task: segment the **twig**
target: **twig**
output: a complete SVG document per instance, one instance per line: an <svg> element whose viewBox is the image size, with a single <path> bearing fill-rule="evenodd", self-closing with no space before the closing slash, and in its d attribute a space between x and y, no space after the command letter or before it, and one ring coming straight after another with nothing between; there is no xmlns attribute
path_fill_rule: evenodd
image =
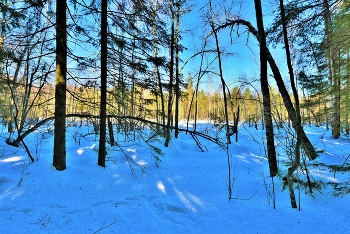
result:
<svg viewBox="0 0 350 234"><path fill-rule="evenodd" d="M94 234L95 234L113 225L116 223L116 220L113 220L115 221L110 224L106 226L103 225L107 222L105 222L103 223L101 228L93 233Z"/></svg>

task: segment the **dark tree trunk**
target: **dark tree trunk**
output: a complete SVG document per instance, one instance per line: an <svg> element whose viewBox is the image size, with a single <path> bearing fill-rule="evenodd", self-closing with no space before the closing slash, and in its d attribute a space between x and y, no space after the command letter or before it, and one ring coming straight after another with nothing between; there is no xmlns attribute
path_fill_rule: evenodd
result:
<svg viewBox="0 0 350 234"><path fill-rule="evenodd" d="M180 39L179 34L180 14L180 6L178 3L177 7L178 7L176 15L176 33L175 38L176 36L176 43L175 41L176 46L175 65L176 70L175 79L175 93L176 97L175 102L175 138L178 138L179 129L178 131L179 125L179 109L180 93L181 95L180 88L180 83L179 64L179 41Z"/></svg>
<svg viewBox="0 0 350 234"><path fill-rule="evenodd" d="M276 176L278 170L276 156L274 141L273 125L271 111L271 107L269 87L268 81L267 70L267 53L265 32L264 28L262 11L261 2L260 0L254 0L255 4L256 16L258 31L258 36L260 44L260 59L261 79L260 77L263 99L264 113L264 117L266 128L267 147L268 153L268 157L270 172L270 176L272 177Z"/></svg>
<svg viewBox="0 0 350 234"><path fill-rule="evenodd" d="M311 161L318 156L313 146L306 135L301 125L297 123L296 118L296 113L288 92L285 85L278 67L268 48L265 47L267 55L267 59L271 69L283 101L288 113L288 116L291 122L294 129L298 127L300 128L300 141L301 146L305 151L305 153ZM237 20L232 20L218 28L223 28L234 25L243 25L247 27L249 32L251 33L259 40L257 31L250 22L241 19Z"/></svg>
<svg viewBox="0 0 350 234"><path fill-rule="evenodd" d="M102 0L102 4L101 25L101 86L100 119L100 138L99 143L98 164L100 166L105 167L106 149L106 113L107 91L107 0Z"/></svg>
<svg viewBox="0 0 350 234"><path fill-rule="evenodd" d="M108 119L108 126L109 134L110 142L111 146L115 145L114 133L113 128L113 124L109 118Z"/></svg>
<svg viewBox="0 0 350 234"><path fill-rule="evenodd" d="M66 18L66 0L57 0L56 3L56 78L55 101L55 111L54 134L54 143L53 166L58 170L62 170L66 169L66 128L65 124L66 120L66 81L67 61L67 57Z"/></svg>
<svg viewBox="0 0 350 234"><path fill-rule="evenodd" d="M332 114L331 120L332 134L335 139L338 139L340 135L340 103L338 100L338 79L339 79L335 73L335 69L334 65L335 61L335 52L331 42L333 37L331 28L332 20L330 8L329 0L323 0L323 12L324 24L325 24L324 28L326 48L327 65L328 75L328 79L331 89L331 98L330 102Z"/></svg>
<svg viewBox="0 0 350 234"><path fill-rule="evenodd" d="M153 38L153 42L154 58L156 59L154 63L154 77L155 77L158 88L158 92L156 96L156 106L157 104L156 113L156 118L158 123L160 121L159 116L160 114L161 121L162 131L165 132L165 126L166 128L165 121L165 103L164 99L163 90L159 68L159 63L157 60L158 55L157 42L157 36L156 17L156 13L158 10L158 4L156 1L155 3L152 15L153 26L152 28ZM159 112L158 103L158 94L160 97L161 110ZM157 125L157 130L159 130L159 125Z"/></svg>
<svg viewBox="0 0 350 234"><path fill-rule="evenodd" d="M167 123L166 128L166 136L165 147L169 147L168 146L170 142L171 135L170 137L171 132L172 112L172 107L173 89L174 69L174 59L175 39L175 22L174 1L170 0L170 4L171 22L171 36L170 55L169 76L169 85L168 90L169 94L168 99Z"/></svg>
<svg viewBox="0 0 350 234"><path fill-rule="evenodd" d="M288 70L289 72L291 85L295 101L295 115L297 125L295 129L297 133L297 141L296 141L294 157L292 165L288 170L287 177L288 184L290 195L291 204L292 208L297 208L297 206L294 192L293 179L293 175L295 171L299 167L300 159L300 138L301 118L299 104L299 97L296 86L295 82L294 73L292 65L288 39L287 24L285 16L285 12L284 7L283 0L280 0L280 7L281 15L283 30L284 40Z"/></svg>
<svg viewBox="0 0 350 234"><path fill-rule="evenodd" d="M230 129L228 117L228 109L226 91L226 86L225 81L223 75L222 66L221 53L219 45L219 41L217 33L216 29L215 31L214 19L212 18L211 26L212 28L215 40L217 53L219 66L219 73L221 81L222 89L223 93L224 105L225 117L226 129L226 133L227 143L230 144L231 144L230 133ZM210 0L210 4L211 12L212 10L212 3ZM214 14L213 13L213 12L210 13Z"/></svg>

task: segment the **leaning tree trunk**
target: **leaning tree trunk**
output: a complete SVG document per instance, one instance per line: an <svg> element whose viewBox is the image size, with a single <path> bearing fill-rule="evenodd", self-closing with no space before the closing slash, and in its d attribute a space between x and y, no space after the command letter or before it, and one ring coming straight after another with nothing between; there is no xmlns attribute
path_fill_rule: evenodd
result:
<svg viewBox="0 0 350 234"><path fill-rule="evenodd" d="M66 0L57 0L56 3L56 78L55 101L55 111L54 134L54 143L53 166L58 170L62 170L66 169L66 142L65 144L66 136L66 128L65 124L66 118L66 82L67 60L67 56L66 17Z"/></svg>
<svg viewBox="0 0 350 234"><path fill-rule="evenodd" d="M293 175L295 171L299 167L300 159L300 134L301 118L299 104L299 97L296 86L295 82L294 73L292 65L290 52L289 47L287 28L287 24L286 20L283 0L280 0L280 7L281 15L283 30L284 40L288 70L289 72L291 85L295 101L295 112L296 116L295 116L297 123L296 129L297 135L297 139L295 147L295 157L293 161L292 166L288 169L287 178L290 195L291 204L292 208L297 208L297 206L294 192L293 179Z"/></svg>
<svg viewBox="0 0 350 234"><path fill-rule="evenodd" d="M309 159L312 160L318 156L313 146L306 135L300 123L296 122L296 116L294 107L287 90L278 67L268 48L265 47L267 55L267 59L271 69L273 73L273 76L275 80L283 101L288 113L288 116L292 123L293 129L300 128L300 139L301 143L300 143ZM258 32L251 23L245 20L240 19L236 20L230 20L225 24L217 28L219 29L222 28L231 27L235 25L242 25L246 26L249 32L252 33L259 41Z"/></svg>
<svg viewBox="0 0 350 234"><path fill-rule="evenodd" d="M267 57L266 40L264 26L263 21L261 1L259 0L254 0L255 3L256 17L258 29L258 36L260 44L260 59L261 79L260 77L261 84L261 88L263 97L264 117L266 129L267 146L268 154L268 159L270 172L270 176L273 177L277 175L278 169L275 148L274 141L273 124L271 110L271 105L269 88L267 72Z"/></svg>

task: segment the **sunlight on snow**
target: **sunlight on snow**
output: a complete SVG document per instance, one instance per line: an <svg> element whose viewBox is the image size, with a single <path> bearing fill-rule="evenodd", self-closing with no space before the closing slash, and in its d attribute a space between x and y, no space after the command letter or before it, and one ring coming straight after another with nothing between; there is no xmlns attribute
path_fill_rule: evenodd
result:
<svg viewBox="0 0 350 234"><path fill-rule="evenodd" d="M129 152L136 152L136 149L134 148L129 147L127 150Z"/></svg>
<svg viewBox="0 0 350 234"><path fill-rule="evenodd" d="M183 180L183 176L179 175L175 175L173 179L169 177L167 179L170 184L172 184L174 190L181 203L183 203L184 204L186 208L195 213L197 210L195 207L196 205L204 209L205 209L203 201L200 198L193 194L186 192L186 194L175 187L174 185L175 181ZM163 186L165 190L165 187L161 181L159 181L157 185L159 190L161 190L160 187Z"/></svg>
<svg viewBox="0 0 350 234"><path fill-rule="evenodd" d="M9 158L1 160L0 161L1 162L5 162L3 163L12 162L22 161L23 159L23 157L21 156L14 156Z"/></svg>
<svg viewBox="0 0 350 234"><path fill-rule="evenodd" d="M176 194L180 200L186 207L187 208L193 212L197 212L196 208L192 205L191 201L187 198L185 194L174 187L174 189L176 193Z"/></svg>
<svg viewBox="0 0 350 234"><path fill-rule="evenodd" d="M193 194L189 193L187 193L187 195L190 199L191 200L195 203L203 208L204 208L204 205L201 199Z"/></svg>
<svg viewBox="0 0 350 234"><path fill-rule="evenodd" d="M81 148L80 148L76 151L78 155L82 155L84 153L84 149L88 148L93 149L95 146L95 144L92 145L87 147Z"/></svg>
<svg viewBox="0 0 350 234"><path fill-rule="evenodd" d="M157 186L158 189L164 194L166 194L166 192L164 184L160 181L158 181Z"/></svg>
<svg viewBox="0 0 350 234"><path fill-rule="evenodd" d="M245 156L241 156L237 155L237 158L242 159L240 160L246 163L250 163L248 160L247 161Z"/></svg>
<svg viewBox="0 0 350 234"><path fill-rule="evenodd" d="M260 156L256 155L252 153L248 154L238 155L236 157L240 159L242 162L249 163L249 164L253 162L256 163L260 164L263 160L267 160L267 159Z"/></svg>
<svg viewBox="0 0 350 234"><path fill-rule="evenodd" d="M316 169L310 169L309 171L312 175L320 177L328 180L334 182L339 182L339 180L331 176L328 176L322 173L323 171Z"/></svg>
<svg viewBox="0 0 350 234"><path fill-rule="evenodd" d="M116 180L115 183L118 184L122 183L123 181L123 180L120 174L114 174L113 177L117 179Z"/></svg>
<svg viewBox="0 0 350 234"><path fill-rule="evenodd" d="M147 162L141 159L137 161L135 160L137 160L137 156L138 155L134 154L130 157L135 161L136 161L136 163L141 166L144 166L148 164ZM131 152L136 153L136 149L134 148L129 147L127 150L127 152ZM129 164L128 161L127 164Z"/></svg>
<svg viewBox="0 0 350 234"><path fill-rule="evenodd" d="M1 194L0 195L0 200L1 200L7 197L11 197L11 200L15 200L15 199L25 193L24 192L23 190L16 191L12 191L9 189L6 190L6 191Z"/></svg>
<svg viewBox="0 0 350 234"><path fill-rule="evenodd" d="M139 160L138 162L137 160L137 164L141 166L144 166L148 164L147 162L143 160Z"/></svg>

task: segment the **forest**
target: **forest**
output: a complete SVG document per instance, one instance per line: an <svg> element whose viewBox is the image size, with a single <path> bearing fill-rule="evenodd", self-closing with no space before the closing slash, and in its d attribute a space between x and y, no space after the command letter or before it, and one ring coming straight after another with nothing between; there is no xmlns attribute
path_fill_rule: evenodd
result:
<svg viewBox="0 0 350 234"><path fill-rule="evenodd" d="M285 183L292 208L298 208L294 185L298 183L297 173L305 171L305 185L310 191L318 186L310 177L307 164L319 158L323 151L316 147L306 129L312 127L330 132L330 139L349 142L350 90L350 2L346 0L273 0L269 1L253 0L124 0L55 0L1 0L0 5L1 12L0 43L0 101L1 139L6 145L0 157L5 157L7 149L23 149L26 155L22 160L35 164L38 160L38 146L34 149L28 139L41 137L43 143L47 134L54 138L49 157L54 168L61 172L70 167L68 146L72 141L79 145L81 140L93 136L96 141L96 164L107 170L111 155L116 147L123 153L133 175L137 169L143 171L144 167L135 158L129 157L123 144L144 144L156 165L160 166L166 151L185 135L190 137L195 147L204 153L208 143L216 145L226 154L227 172L227 187L229 200L233 198L233 176L235 172L234 163L230 151L234 144L241 141L240 132L247 128L262 131L263 136L259 144L263 146L270 178L278 177ZM348 173L350 166L348 162L350 155L345 155L339 164L330 168L335 173ZM281 141L281 134L289 136L291 140L286 141L283 150L284 154L288 154L288 162L281 166L278 146ZM349 179L342 185L340 194L349 193ZM68 132L69 127L77 130L73 135ZM203 123L211 125L203 131ZM83 127L93 129L86 133ZM155 139L162 144L151 143Z"/></svg>

